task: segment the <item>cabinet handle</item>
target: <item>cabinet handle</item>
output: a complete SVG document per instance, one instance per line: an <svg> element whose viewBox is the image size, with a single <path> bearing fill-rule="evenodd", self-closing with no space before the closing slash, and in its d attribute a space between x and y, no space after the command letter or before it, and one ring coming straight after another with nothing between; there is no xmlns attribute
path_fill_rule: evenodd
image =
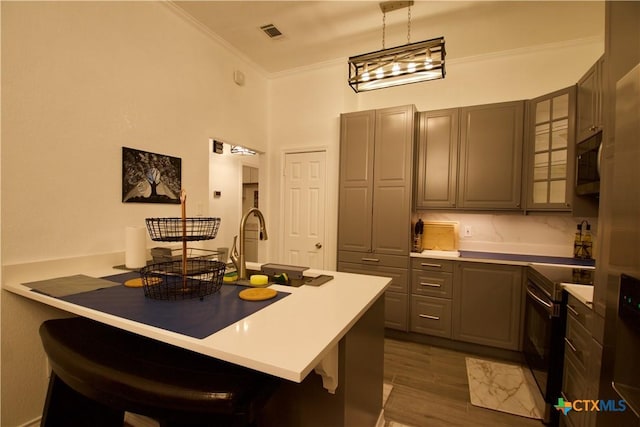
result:
<svg viewBox="0 0 640 427"><path fill-rule="evenodd" d="M579 317L580 315L580 313L572 306L568 304L567 303L567 308L574 316Z"/></svg>
<svg viewBox="0 0 640 427"><path fill-rule="evenodd" d="M430 263L426 263L424 262L420 264L422 265L420 266L427 267L442 268L442 265L438 264Z"/></svg>
<svg viewBox="0 0 640 427"><path fill-rule="evenodd" d="M420 284L421 286L425 286L439 288L441 287L441 285L436 283L422 282Z"/></svg>
<svg viewBox="0 0 640 427"><path fill-rule="evenodd" d="M578 353L578 351L577 349L571 341L571 340L566 337L565 336L564 340L570 348L574 353Z"/></svg>
<svg viewBox="0 0 640 427"><path fill-rule="evenodd" d="M381 260L374 258L362 258L362 261L367 262L378 262Z"/></svg>
<svg viewBox="0 0 640 427"><path fill-rule="evenodd" d="M436 316L429 315L423 314L419 314L419 317L434 320L440 320L440 317Z"/></svg>

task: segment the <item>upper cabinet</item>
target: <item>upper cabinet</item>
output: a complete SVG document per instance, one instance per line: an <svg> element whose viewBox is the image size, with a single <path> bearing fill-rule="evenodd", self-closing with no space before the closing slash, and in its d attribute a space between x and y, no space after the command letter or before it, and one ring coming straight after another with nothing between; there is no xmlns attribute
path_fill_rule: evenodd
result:
<svg viewBox="0 0 640 427"><path fill-rule="evenodd" d="M577 85L577 110L576 141L582 141L586 139L599 131L603 129L603 72L604 56L602 56L587 72L579 81Z"/></svg>
<svg viewBox="0 0 640 427"><path fill-rule="evenodd" d="M461 108L460 133L460 164L458 191L458 206L467 209L485 209L490 210L521 209L521 183L523 136L524 101L509 102Z"/></svg>
<svg viewBox="0 0 640 427"><path fill-rule="evenodd" d="M419 125L415 205L417 209L456 208L471 210L521 210L521 180L523 137L524 101L510 102L420 113Z"/></svg>
<svg viewBox="0 0 640 427"><path fill-rule="evenodd" d="M576 86L572 86L531 100L527 104L528 117L526 129L526 175L525 173L526 201L525 210L530 211L544 211L569 212L576 216L598 216L598 199L594 197L577 195L575 191L576 179L576 109L577 95Z"/></svg>
<svg viewBox="0 0 640 427"><path fill-rule="evenodd" d="M574 126L576 89L572 86L568 88L530 100L528 104L527 157L528 161L527 198L526 206L528 210L548 210L571 211L574 184L575 146Z"/></svg>
<svg viewBox="0 0 640 427"><path fill-rule="evenodd" d="M459 108L424 112L419 114L419 122L417 156L417 174L415 202L417 208L452 208L456 206L457 171L459 136L458 120L459 114Z"/></svg>
<svg viewBox="0 0 640 427"><path fill-rule="evenodd" d="M341 115L340 182L338 232L338 250L343 251L372 252L391 255L408 255L411 238L411 210L412 166L414 135L415 106L404 106L345 114Z"/></svg>

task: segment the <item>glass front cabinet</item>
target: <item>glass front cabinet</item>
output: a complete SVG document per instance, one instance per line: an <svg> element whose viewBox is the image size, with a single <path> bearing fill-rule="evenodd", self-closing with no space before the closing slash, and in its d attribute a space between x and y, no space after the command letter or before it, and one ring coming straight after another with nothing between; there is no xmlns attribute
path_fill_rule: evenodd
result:
<svg viewBox="0 0 640 427"><path fill-rule="evenodd" d="M575 116L576 94L575 85L528 101L527 152L528 159L527 198L526 209L533 211L537 210L548 211L572 211L572 202L574 191L575 157Z"/></svg>

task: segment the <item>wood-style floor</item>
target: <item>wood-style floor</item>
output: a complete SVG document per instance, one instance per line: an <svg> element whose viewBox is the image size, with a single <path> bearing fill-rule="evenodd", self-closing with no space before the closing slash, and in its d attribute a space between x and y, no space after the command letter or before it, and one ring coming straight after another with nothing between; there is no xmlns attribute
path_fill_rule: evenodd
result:
<svg viewBox="0 0 640 427"><path fill-rule="evenodd" d="M385 426L394 427L399 423L412 427L473 426L545 427L541 421L473 406L470 402L465 357L473 355L423 344L395 340L387 338L385 342L385 383L394 385L384 408Z"/></svg>

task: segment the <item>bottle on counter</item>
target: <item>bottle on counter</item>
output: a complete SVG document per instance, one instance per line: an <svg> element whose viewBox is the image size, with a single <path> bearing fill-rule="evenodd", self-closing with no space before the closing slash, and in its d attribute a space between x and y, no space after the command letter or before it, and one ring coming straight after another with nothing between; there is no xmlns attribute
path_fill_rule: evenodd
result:
<svg viewBox="0 0 640 427"><path fill-rule="evenodd" d="M586 225L586 229L582 236L582 258L587 259L592 259L592 254L593 244L591 232L591 226L587 221Z"/></svg>
<svg viewBox="0 0 640 427"><path fill-rule="evenodd" d="M419 218L415 225L412 251L415 252L422 252L422 238L424 226L423 221Z"/></svg>
<svg viewBox="0 0 640 427"><path fill-rule="evenodd" d="M583 257L583 253L582 230L582 225L580 222L577 226L577 229L575 234L574 241L573 254L574 258L581 258Z"/></svg>

